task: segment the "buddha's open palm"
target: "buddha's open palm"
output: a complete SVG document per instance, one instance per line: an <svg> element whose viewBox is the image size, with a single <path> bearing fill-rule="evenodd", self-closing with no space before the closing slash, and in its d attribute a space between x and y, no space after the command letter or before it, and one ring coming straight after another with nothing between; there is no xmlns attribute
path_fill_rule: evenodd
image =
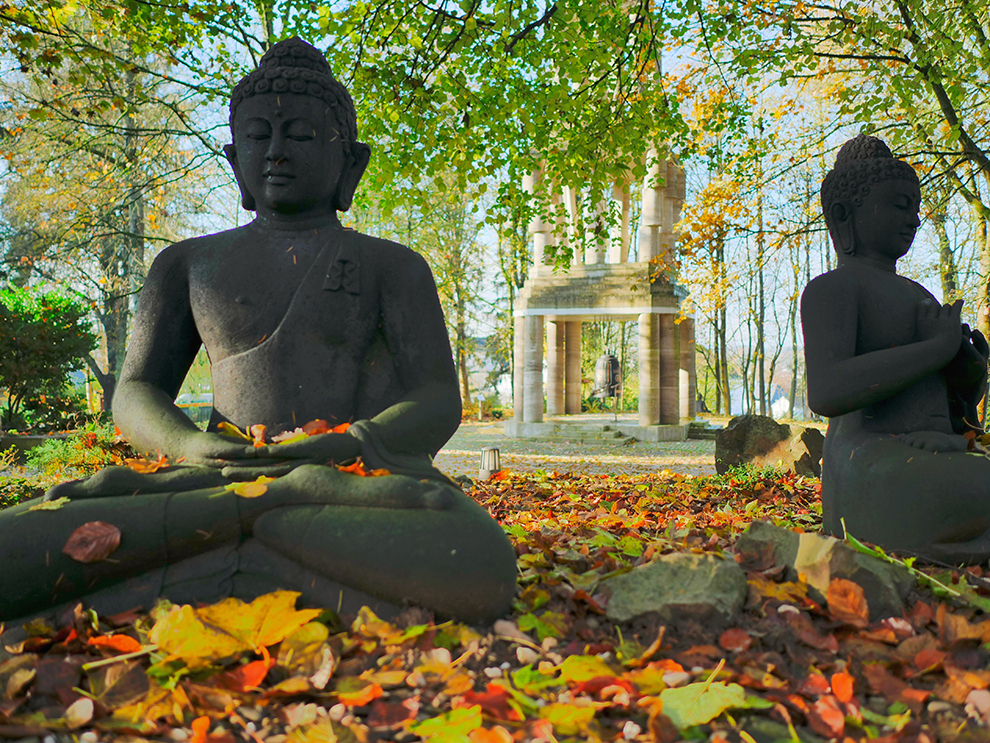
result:
<svg viewBox="0 0 990 743"><path fill-rule="evenodd" d="M361 454L361 443L355 438L347 434L328 433L310 436L304 439L290 443L261 446L254 450L256 460L233 463L222 471L224 476L234 480L252 480L260 476L281 476L304 464L341 464L354 459Z"/></svg>

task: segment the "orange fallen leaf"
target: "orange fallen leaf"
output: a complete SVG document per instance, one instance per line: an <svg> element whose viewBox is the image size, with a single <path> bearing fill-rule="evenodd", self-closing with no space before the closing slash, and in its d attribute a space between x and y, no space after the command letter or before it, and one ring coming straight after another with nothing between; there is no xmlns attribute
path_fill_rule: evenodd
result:
<svg viewBox="0 0 990 743"><path fill-rule="evenodd" d="M874 692L883 696L890 702L903 702L916 713L920 712L923 704L931 692L911 688L902 680L895 677L880 663L868 663L863 666L864 674Z"/></svg>
<svg viewBox="0 0 990 743"><path fill-rule="evenodd" d="M845 716L836 697L832 695L825 695L815 702L808 711L808 720L811 727L815 732L830 739L841 737L845 729Z"/></svg>
<svg viewBox="0 0 990 743"><path fill-rule="evenodd" d="M364 468L363 463L360 457L358 457L355 462L350 465L342 466L338 466L338 471L364 477L370 475Z"/></svg>
<svg viewBox="0 0 990 743"><path fill-rule="evenodd" d="M206 715L195 719L191 724L191 728L194 736L190 739L190 743L207 743L207 737L210 727L210 718Z"/></svg>
<svg viewBox="0 0 990 743"><path fill-rule="evenodd" d="M477 728L469 733L468 738L471 743L512 743L514 739L507 729L501 726L497 725L491 728Z"/></svg>
<svg viewBox="0 0 990 743"><path fill-rule="evenodd" d="M128 458L124 460L125 465L138 472L144 474L152 474L163 468L168 466L168 462L166 456L162 454L158 458L154 460L142 457L134 458Z"/></svg>
<svg viewBox="0 0 990 743"><path fill-rule="evenodd" d="M62 552L78 562L87 563L97 562L106 558L118 548L121 540L121 532L116 526L104 522L94 521L82 525L71 534Z"/></svg>
<svg viewBox="0 0 990 743"><path fill-rule="evenodd" d="M116 651L120 653L127 653L140 652L142 648L141 644L133 638L127 635L117 634L119 635L102 636L90 638L87 644L94 647Z"/></svg>
<svg viewBox="0 0 990 743"><path fill-rule="evenodd" d="M369 704L376 699L383 696L384 692L381 686L371 682L362 688L352 691L337 691L339 701L348 706L361 707Z"/></svg>
<svg viewBox="0 0 990 743"><path fill-rule="evenodd" d="M841 578L834 578L829 585L826 596L829 613L833 620L840 621L855 627L862 628L869 624L869 610L862 587L852 581Z"/></svg>
<svg viewBox="0 0 990 743"><path fill-rule="evenodd" d="M837 672L831 676L831 686L833 693L840 702L848 703L852 700L854 692L854 677L845 672Z"/></svg>
<svg viewBox="0 0 990 743"><path fill-rule="evenodd" d="M250 426L249 433L252 439L253 446L257 449L266 445L265 437L266 431L266 426L262 424L257 424Z"/></svg>
<svg viewBox="0 0 990 743"><path fill-rule="evenodd" d="M274 659L254 661L241 666L232 671L225 672L221 677L220 682L224 687L236 692L249 692L257 689L265 678L274 663Z"/></svg>

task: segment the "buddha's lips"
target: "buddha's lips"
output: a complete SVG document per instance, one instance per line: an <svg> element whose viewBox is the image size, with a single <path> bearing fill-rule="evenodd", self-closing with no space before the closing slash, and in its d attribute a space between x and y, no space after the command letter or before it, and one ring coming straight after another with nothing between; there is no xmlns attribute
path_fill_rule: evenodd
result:
<svg viewBox="0 0 990 743"><path fill-rule="evenodd" d="M269 180L284 179L293 179L295 176L289 173L267 171L263 174L265 179Z"/></svg>

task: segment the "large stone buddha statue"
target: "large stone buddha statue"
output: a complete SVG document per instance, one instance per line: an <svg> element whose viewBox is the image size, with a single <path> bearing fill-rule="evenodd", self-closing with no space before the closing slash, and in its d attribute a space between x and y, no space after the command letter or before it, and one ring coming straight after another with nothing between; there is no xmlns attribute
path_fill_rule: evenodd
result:
<svg viewBox="0 0 990 743"><path fill-rule="evenodd" d="M810 408L830 419L823 455L822 491L824 526L827 532L841 536L843 519L850 534L884 547L953 562L985 561L990 555L990 461L981 453L969 451L966 433L979 430L977 407L986 392L988 345L982 334L961 322L962 301L942 305L924 286L896 274L896 262L908 252L919 225L920 192L918 176L908 163L894 158L881 139L861 135L844 144L821 189L822 208L838 259L836 268L810 281L801 299Z"/></svg>
<svg viewBox="0 0 990 743"><path fill-rule="evenodd" d="M508 610L515 588L515 554L498 524L431 465L431 458L453 433L461 420L458 385L435 284L426 262L409 248L342 228L336 212L347 210L370 157L370 148L358 140L354 105L319 51L297 38L274 44L255 69L234 88L229 110L233 144L225 148L246 207L257 215L247 226L174 244L160 254L149 271L112 409L118 427L138 450L163 453L179 464L148 475L126 468L108 468L90 479L58 485L45 498L71 498L58 510L36 510L34 501L0 512L0 621L56 610L80 598L103 613L150 606L161 596L180 602L249 598L278 588L302 591L307 602L350 611L366 603L386 617L410 603L467 621L488 621ZM199 431L172 402L200 347L210 356L215 408L207 431ZM70 535L82 524L97 521L118 527L122 535L119 548L106 560L83 564L61 552ZM256 446L220 433L225 422L243 429L260 424L272 436L318 419L351 426L343 433L323 433L287 443ZM360 456L368 469L385 468L390 475L365 478L336 469ZM242 498L229 485L271 476L259 497Z"/></svg>

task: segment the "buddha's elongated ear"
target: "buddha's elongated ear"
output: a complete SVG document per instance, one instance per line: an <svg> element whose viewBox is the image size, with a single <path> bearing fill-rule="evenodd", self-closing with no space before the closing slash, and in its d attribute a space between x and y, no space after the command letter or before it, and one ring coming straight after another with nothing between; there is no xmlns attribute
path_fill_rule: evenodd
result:
<svg viewBox="0 0 990 743"><path fill-rule="evenodd" d="M224 154L232 169L241 194L242 207L247 210L255 211L257 207L255 198L246 188L238 163L234 144L228 144L223 147Z"/></svg>
<svg viewBox="0 0 990 743"><path fill-rule="evenodd" d="M838 254L850 256L855 255L855 236L853 212L844 202L836 202L831 205L826 216L826 220L829 232L836 250Z"/></svg>
<svg viewBox="0 0 990 743"><path fill-rule="evenodd" d="M339 179L335 200L335 208L340 211L347 211L351 206L356 189L369 163L371 151L368 144L361 142L354 142L351 147L351 155Z"/></svg>

